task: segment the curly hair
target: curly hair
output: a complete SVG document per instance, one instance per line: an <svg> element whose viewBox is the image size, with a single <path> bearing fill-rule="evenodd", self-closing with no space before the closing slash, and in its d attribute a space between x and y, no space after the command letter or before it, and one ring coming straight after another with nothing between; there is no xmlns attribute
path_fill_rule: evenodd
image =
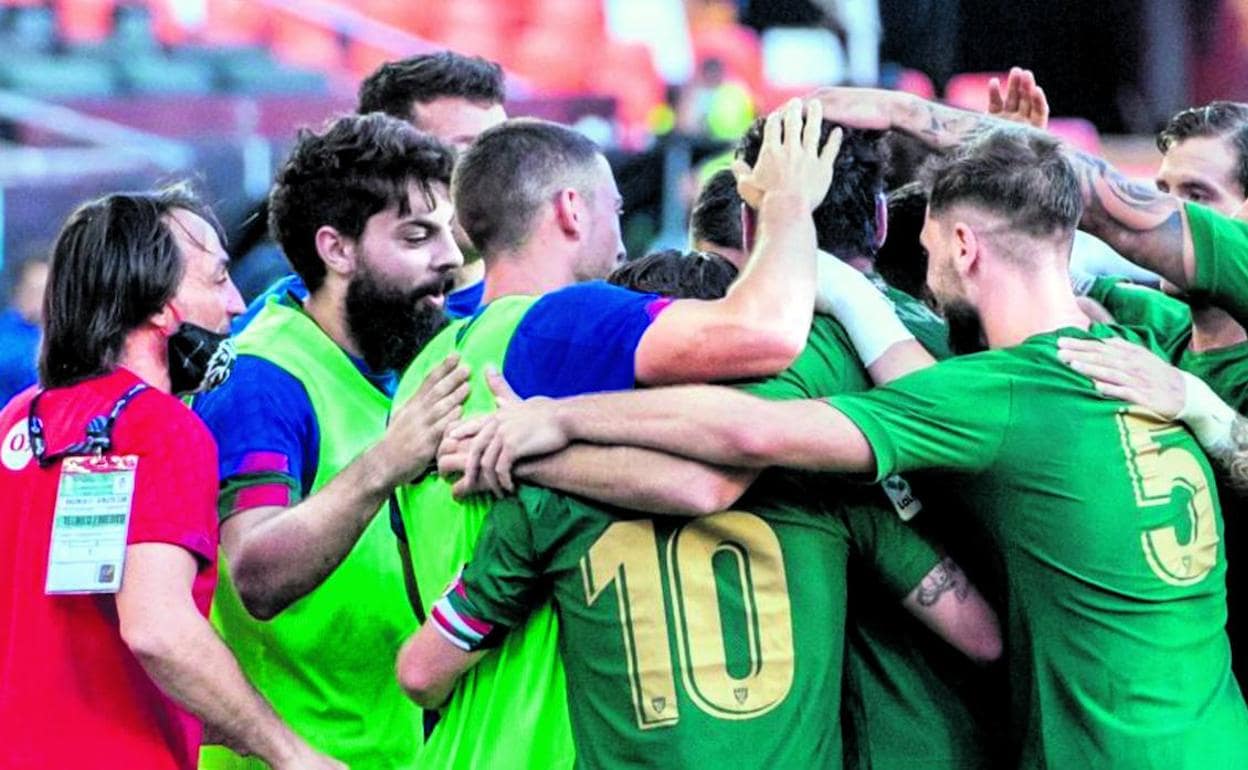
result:
<svg viewBox="0 0 1248 770"><path fill-rule="evenodd" d="M413 103L427 103L440 98L455 97L491 105L502 104L504 97L504 75L500 65L480 57L462 55L449 50L436 53L418 55L384 64L362 82L359 91L358 113L382 112L403 120L411 120Z"/></svg>
<svg viewBox="0 0 1248 770"><path fill-rule="evenodd" d="M1004 128L994 130L964 145L947 157L933 159L922 175L929 189L928 208L934 214L960 203L966 203L993 213L1008 221L1012 229L1038 238L1073 232L1081 216L1083 204L1077 177L1056 139L1021 129Z"/></svg>
<svg viewBox="0 0 1248 770"><path fill-rule="evenodd" d="M433 184L449 185L453 161L452 151L440 141L402 121L379 113L364 115L346 115L333 120L320 133L301 129L292 152L279 170L269 196L269 224L272 235L311 292L321 288L327 269L316 248L315 235L320 226L330 226L349 239L359 239L369 218L394 205L402 216L409 212L409 185L415 181L432 204Z"/></svg>
<svg viewBox="0 0 1248 770"><path fill-rule="evenodd" d="M1248 104L1228 101L1214 101L1204 106L1189 108L1174 115L1157 135L1156 142L1158 149L1163 155L1180 142L1193 137L1225 137L1231 140L1237 156L1236 179L1244 196L1248 196Z"/></svg>
<svg viewBox="0 0 1248 770"><path fill-rule="evenodd" d="M843 259L875 256L878 240L876 213L876 198L883 192L885 161L881 132L844 128L842 144L835 165L833 181L823 201L813 212L819 248L832 253ZM736 154L752 166L756 163L762 143L764 119L760 118L753 123L741 141ZM820 146L838 124L824 120L821 129Z"/></svg>
<svg viewBox="0 0 1248 770"><path fill-rule="evenodd" d="M711 300L722 298L739 273L731 262L718 255L697 251L682 252L676 249L666 249L624 263L611 272L606 279L608 283L645 293L654 293L678 299L684 298Z"/></svg>

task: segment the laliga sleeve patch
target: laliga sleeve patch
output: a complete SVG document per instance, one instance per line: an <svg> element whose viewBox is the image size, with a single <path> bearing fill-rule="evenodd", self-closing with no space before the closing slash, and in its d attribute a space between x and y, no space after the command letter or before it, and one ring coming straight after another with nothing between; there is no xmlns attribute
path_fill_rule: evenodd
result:
<svg viewBox="0 0 1248 770"><path fill-rule="evenodd" d="M12 471L20 471L25 468L33 458L26 419L20 419L6 434L0 447L0 462L8 469Z"/></svg>

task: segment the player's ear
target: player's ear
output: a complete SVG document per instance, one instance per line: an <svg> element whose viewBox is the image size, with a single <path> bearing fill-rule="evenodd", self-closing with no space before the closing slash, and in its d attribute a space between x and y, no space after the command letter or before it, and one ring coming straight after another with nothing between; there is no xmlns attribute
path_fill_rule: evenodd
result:
<svg viewBox="0 0 1248 770"><path fill-rule="evenodd" d="M585 214L583 210L585 201L578 191L572 188L563 188L556 193L553 202L555 220L561 231L566 235L572 238L579 237L585 224L584 220Z"/></svg>
<svg viewBox="0 0 1248 770"><path fill-rule="evenodd" d="M333 227L324 224L315 232L315 244L318 254L325 264L327 272L347 276L353 273L356 267L356 251L354 242L347 238Z"/></svg>
<svg viewBox="0 0 1248 770"><path fill-rule="evenodd" d="M964 222L959 221L954 223L952 236L957 249L954 259L954 266L960 275L965 276L977 268L981 256L980 249L980 244L972 228Z"/></svg>

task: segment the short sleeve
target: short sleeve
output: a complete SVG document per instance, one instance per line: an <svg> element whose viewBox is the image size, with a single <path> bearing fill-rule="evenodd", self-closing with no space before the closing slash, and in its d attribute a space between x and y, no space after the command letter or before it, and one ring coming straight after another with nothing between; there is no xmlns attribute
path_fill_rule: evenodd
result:
<svg viewBox="0 0 1248 770"><path fill-rule="evenodd" d="M1222 215L1208 208L1189 202L1185 206L1193 242L1196 270L1195 282L1191 289L1208 294L1213 304L1226 310L1242 325L1248 325L1248 224Z"/></svg>
<svg viewBox="0 0 1248 770"><path fill-rule="evenodd" d="M874 452L877 465L876 482L894 474L926 468L970 472L982 471L992 464L1004 440L1012 413L1013 385L1010 375L1003 374L995 350L940 362L865 393L833 397L828 402L848 417L863 433Z"/></svg>
<svg viewBox="0 0 1248 770"><path fill-rule="evenodd" d="M1186 304L1155 289L1131 283L1121 277L1099 277L1094 280L1087 296L1103 305L1119 325L1145 327L1152 331L1158 343L1171 359L1176 362L1191 339L1192 318L1190 309Z"/></svg>
<svg viewBox="0 0 1248 770"><path fill-rule="evenodd" d="M225 518L240 511L267 505L289 506L308 494L316 474L319 448L319 433L309 397L302 384L293 376L273 363L255 356L240 356L229 379L219 388L195 398L194 408L216 440L219 451L218 476L221 482L221 517Z"/></svg>
<svg viewBox="0 0 1248 770"><path fill-rule="evenodd" d="M775 377L743 385L742 389L760 397L772 400L788 400L829 397L833 395L866 389L870 383L842 326L830 317L816 316L804 349L791 366Z"/></svg>
<svg viewBox="0 0 1248 770"><path fill-rule="evenodd" d="M535 302L522 319L509 344L504 362L504 376L522 398L540 395L558 397L601 391L632 389L635 384L636 350L643 335L664 305L656 295L640 293L598 281L574 285L546 295Z"/></svg>
<svg viewBox="0 0 1248 770"><path fill-rule="evenodd" d="M852 552L874 575L889 594L899 600L907 596L942 559L942 554L925 536L901 521L889 509L878 506L856 505L846 507L843 514L850 537Z"/></svg>
<svg viewBox="0 0 1248 770"><path fill-rule="evenodd" d="M523 622L530 610L544 599L543 559L536 546L533 531L533 520L558 514L548 508L562 504L558 497L549 492L534 490L535 494L506 498L495 504L487 516L472 558L446 592L433 606L429 618L450 641L465 650L487 649L498 645L508 630Z"/></svg>
<svg viewBox="0 0 1248 770"><path fill-rule="evenodd" d="M217 483L214 471L217 461L215 443L202 422L180 402L162 393L139 396L118 419L115 440L117 446L138 455L128 544L157 542L178 545L193 553L204 563L215 563L218 544L216 518Z"/></svg>

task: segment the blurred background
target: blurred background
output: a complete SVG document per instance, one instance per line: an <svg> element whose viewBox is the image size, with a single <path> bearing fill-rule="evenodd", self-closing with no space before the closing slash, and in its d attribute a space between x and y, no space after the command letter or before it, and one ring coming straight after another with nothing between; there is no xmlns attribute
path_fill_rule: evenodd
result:
<svg viewBox="0 0 1248 770"><path fill-rule="evenodd" d="M1151 135L1172 112L1216 98L1248 100L1248 0L572 0L0 0L0 295L9 301L0 322L0 341L36 331L44 258L63 218L81 200L104 192L190 177L213 203L229 231L236 280L248 300L263 289L281 263L251 256L271 252L257 207L297 129L354 107L359 81L384 61L447 47L499 61L508 70L508 114L541 116L575 125L607 149L626 199L625 241L634 256L659 246L684 246L688 203L701 180L725 163L725 152L755 116L815 86L841 83L879 85L984 110L988 78L1015 64L1033 69L1053 108L1052 130L1150 179L1159 159Z"/></svg>

